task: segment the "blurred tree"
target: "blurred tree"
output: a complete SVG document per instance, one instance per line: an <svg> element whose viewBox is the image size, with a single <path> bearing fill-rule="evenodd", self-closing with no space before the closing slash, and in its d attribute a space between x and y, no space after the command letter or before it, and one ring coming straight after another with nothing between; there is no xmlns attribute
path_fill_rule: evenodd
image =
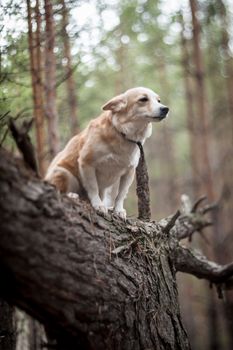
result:
<svg viewBox="0 0 233 350"><path fill-rule="evenodd" d="M65 60L65 70L67 78L66 80L67 86L67 99L69 104L70 114L70 118L71 122L70 125L71 131L71 135L76 134L79 130L79 126L77 112L77 101L73 71L72 62L70 43L69 37L67 29L69 23L68 12L67 6L65 0L60 0L62 7L62 36L64 47L64 53L63 60Z"/></svg>
<svg viewBox="0 0 233 350"><path fill-rule="evenodd" d="M226 4L222 0L216 1L206 0L206 17L205 26L209 40L209 56L208 54L209 70L211 71L210 80L214 120L215 140L218 152L218 164L216 172L216 178L218 181L219 203L220 207L219 216L219 222L221 222L221 235L218 240L215 250L219 261L223 262L232 255L233 244L232 235L233 226L232 222L233 208L233 192L232 194L233 182L232 174L233 172L232 151L233 129L232 125L233 105L233 60L230 45L230 19ZM231 349L233 346L233 321L232 317L233 311L233 300L232 293L226 293L226 301L224 304L224 310L226 321L228 328L228 336Z"/></svg>
<svg viewBox="0 0 233 350"><path fill-rule="evenodd" d="M198 148L198 172L201 176L198 186L199 195L206 193L210 201L215 200L215 193L213 179L213 175L210 160L210 149L212 144L210 124L208 99L205 82L205 75L204 60L201 42L201 29L200 22L198 18L198 11L199 9L197 0L189 0L192 18L192 32L193 52L194 76L196 84L195 93L195 100L197 109L197 113L196 117L197 121L197 134L195 135L197 139L196 147ZM219 332L216 305L214 299L213 291L208 289L207 292L208 299L207 306L208 319L209 325L208 329L209 333L209 345L211 350L215 350L219 349ZM213 250L205 245L202 245L205 253L213 259L214 255ZM217 240L217 227L214 225L215 237ZM215 217L214 222L216 223Z"/></svg>
<svg viewBox="0 0 233 350"><path fill-rule="evenodd" d="M194 199L198 191L198 183L197 179L199 178L198 167L198 150L196 134L195 116L194 107L193 80L191 72L192 66L189 47L190 42L186 38L185 27L185 23L182 11L179 11L177 19L181 26L181 35L180 39L181 51L181 64L183 72L184 90L185 93L187 129L189 137L189 143L190 159L191 167L192 171L190 184L192 196ZM196 335L197 333L198 325L197 325L194 317L188 317L194 313L194 307L192 302L184 302L185 313L184 316L186 319L186 323L188 324L190 341L193 349L196 349L199 343ZM194 294L195 286L191 279L182 285L183 291L188 300L194 300ZM197 312L196 308L195 312Z"/></svg>
<svg viewBox="0 0 233 350"><path fill-rule="evenodd" d="M33 98L33 105L34 115L36 127L36 137L37 151L39 166L40 173L43 175L45 172L44 151L45 145L44 117L43 92L42 80L41 45L41 17L39 5L39 0L36 0L36 5L34 11L31 6L31 1L27 0L27 9L28 31L29 52L32 84ZM36 29L34 33L33 26L35 23L36 20Z"/></svg>
<svg viewBox="0 0 233 350"><path fill-rule="evenodd" d="M16 346L16 331L14 319L14 307L5 302L4 300L0 299L0 349L3 350L15 350Z"/></svg>
<svg viewBox="0 0 233 350"><path fill-rule="evenodd" d="M188 45L189 43L185 35L185 28L183 15L181 11L178 16L178 20L181 25L181 53L182 51L181 61L183 72L184 86L186 105L186 109L187 129L189 134L190 148L189 146L190 152L190 157L192 172L192 179L191 183L192 187L192 196L195 197L198 192L198 188L199 176L200 176L198 166L198 146L197 133L196 129L197 129L195 121L196 121L195 117L194 104L193 82L191 70L192 66Z"/></svg>
<svg viewBox="0 0 233 350"><path fill-rule="evenodd" d="M232 159L233 155L232 149L233 143L233 57L231 52L230 54L230 47L229 26L226 7L223 1L221 0L219 2L222 32L221 39L221 44L223 52L227 95L228 107L228 120L225 126L230 126L225 128L223 137L224 139L224 135L228 135L228 144L226 141L221 143L224 147L225 165L223 169L224 185L222 190L222 194L224 202L225 215L220 216L223 221L223 226L226 233L225 247L226 255L219 261L223 261L232 255L233 243L232 237L233 227L233 223L232 219L233 215L233 163ZM226 317L230 342L230 347L233 348L233 298L232 293L226 293L225 314Z"/></svg>
<svg viewBox="0 0 233 350"><path fill-rule="evenodd" d="M210 158L209 145L211 145L210 126L209 116L208 111L209 107L205 84L205 79L204 62L203 55L201 47L201 42L200 33L201 29L199 20L198 19L198 4L196 0L190 0L190 7L192 16L193 34L192 40L193 42L193 60L195 72L194 71L194 76L196 84L195 93L196 98L197 114L197 123L198 131L196 136L197 140L199 165L199 173L201 176L201 180L199 184L199 195L205 193L206 193L210 201L214 201L214 191L212 169L211 170Z"/></svg>
<svg viewBox="0 0 233 350"><path fill-rule="evenodd" d="M44 0L45 22L45 114L47 118L48 124L48 134L49 152L51 159L57 154L59 150L58 121L58 117L56 105L56 59L54 50L55 44L55 27L53 9L53 4L51 0Z"/></svg>
<svg viewBox="0 0 233 350"><path fill-rule="evenodd" d="M163 123L162 128L162 135L163 151L160 155L161 160L159 160L165 164L166 171L164 173L164 179L165 186L163 194L166 196L168 212L172 212L176 210L175 209L179 204L179 200L180 192L178 188L177 170L175 153L174 142L174 133L171 126ZM169 106L170 106L170 93L171 89L170 89L168 76L166 64L166 57L162 55L161 59L157 66L155 66L155 69L158 69L158 72L161 89L161 93L166 95L166 102L161 101Z"/></svg>

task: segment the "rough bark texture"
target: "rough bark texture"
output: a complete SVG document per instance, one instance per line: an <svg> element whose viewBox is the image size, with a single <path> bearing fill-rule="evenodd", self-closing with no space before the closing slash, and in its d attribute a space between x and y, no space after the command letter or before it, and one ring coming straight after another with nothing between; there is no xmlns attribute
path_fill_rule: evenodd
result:
<svg viewBox="0 0 233 350"><path fill-rule="evenodd" d="M138 142L138 146L140 150L140 156L139 163L136 169L136 188L138 199L138 218L145 221L149 221L151 217L150 202L149 180L145 156L144 153L143 146L139 143Z"/></svg>
<svg viewBox="0 0 233 350"><path fill-rule="evenodd" d="M24 158L25 165L26 165L38 175L38 166L37 161L35 157L34 149L29 136L28 137L28 132L31 127L33 119L32 121L26 122L25 120L21 128L18 128L15 123L13 119L10 119L9 124L9 128L18 148L22 154Z"/></svg>
<svg viewBox="0 0 233 350"><path fill-rule="evenodd" d="M39 320L52 326L57 332L60 344L66 343L66 348L93 349L190 349L180 316L175 278L175 272L171 258L171 252L177 242L167 234L168 226L163 230L161 225L136 221L122 221L109 215L107 218L100 217L86 203L73 201L65 196L61 196L49 185L29 176L25 169L16 164L11 158L1 154L0 170L1 196L0 208L1 212L0 269L3 282L0 288L0 293L9 301L16 304Z"/></svg>
<svg viewBox="0 0 233 350"><path fill-rule="evenodd" d="M0 149L0 210L1 214L0 229L0 272L1 276L0 295L8 301L20 307L46 325L47 330L57 341L57 349L181 349L189 349L188 341L180 317L175 276L176 270L191 273L199 278L207 279L216 285L220 293L223 287L229 289L233 287L233 263L223 266L215 264L199 254L179 245L179 240L188 237L209 224L203 215L210 210L211 206L200 208L200 204L203 200L198 200L195 205L173 215L156 223L146 223L139 220L122 220L109 214L104 218L96 214L88 203L71 199L57 193L51 185L42 182L24 167L21 161L14 160L11 155Z"/></svg>

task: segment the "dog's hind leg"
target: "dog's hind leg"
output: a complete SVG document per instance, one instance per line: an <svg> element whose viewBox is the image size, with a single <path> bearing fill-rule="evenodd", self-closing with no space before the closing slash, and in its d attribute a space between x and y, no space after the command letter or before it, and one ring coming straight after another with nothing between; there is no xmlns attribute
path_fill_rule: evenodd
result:
<svg viewBox="0 0 233 350"><path fill-rule="evenodd" d="M62 193L67 193L69 188L69 179L66 173L62 172L55 172L50 178L46 179L47 181L53 185Z"/></svg>
<svg viewBox="0 0 233 350"><path fill-rule="evenodd" d="M68 170L62 167L57 167L52 170L46 177L45 180L52 184L53 185L62 193L71 193L69 192L75 193L79 193L79 191L80 187L79 182L75 176L71 174Z"/></svg>

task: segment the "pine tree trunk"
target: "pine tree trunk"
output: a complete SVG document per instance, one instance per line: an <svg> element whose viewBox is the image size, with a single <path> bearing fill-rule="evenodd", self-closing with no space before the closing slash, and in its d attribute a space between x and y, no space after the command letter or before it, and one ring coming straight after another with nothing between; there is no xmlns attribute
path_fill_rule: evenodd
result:
<svg viewBox="0 0 233 350"><path fill-rule="evenodd" d="M162 181L164 185L163 190L163 194L166 198L167 212L174 212L178 205L178 193L179 193L177 181L177 171L175 158L174 143L174 134L172 128L168 124L164 123L161 129L161 140L162 152L157 155L162 159L160 161L164 168L163 177ZM167 78L167 69L164 56L162 57L158 69L159 79L161 87L161 91L166 92L166 99L161 102L169 106L170 102L168 93L170 90L169 86L169 82Z"/></svg>
<svg viewBox="0 0 233 350"><path fill-rule="evenodd" d="M52 158L58 153L59 149L58 123L58 116L56 106L56 60L54 51L55 43L55 27L53 15L53 8L51 0L44 0L45 20L45 36L46 40L45 45L45 113L47 118L48 126L48 133L49 149L50 157Z"/></svg>
<svg viewBox="0 0 233 350"><path fill-rule="evenodd" d="M184 85L186 101L187 109L187 127L189 135L190 149L190 156L192 172L192 178L193 198L197 197L200 187L200 175L198 167L198 152L197 135L195 119L194 104L194 100L192 84L190 70L191 65L190 64L190 57L188 49L188 44L184 32L184 23L182 14L180 14L180 20L182 28L181 35L182 62L183 72Z"/></svg>
<svg viewBox="0 0 233 350"><path fill-rule="evenodd" d="M231 140L233 144L233 117L232 119L233 113L233 59L231 54L230 53L230 42L229 31L230 23L228 23L226 6L223 1L219 0L219 8L221 16L222 28L222 35L221 46L223 51L225 67L225 73L226 89L228 102L229 118L230 123L228 132L231 132Z"/></svg>
<svg viewBox="0 0 233 350"><path fill-rule="evenodd" d="M197 0L189 0L192 17L193 33L193 61L195 69L195 75L196 87L195 91L196 99L196 104L197 136L196 134L198 149L198 170L201 176L201 181L198 194L207 194L208 200L213 202L215 198L215 194L213 182L213 175L211 167L209 146L212 142L211 137L209 121L208 105L208 101L205 83L204 58L201 48L201 36L200 38L201 29L198 17L198 4ZM208 290L206 291L207 297L207 314L209 325L209 348L214 350L219 349L219 331L217 319L216 307L212 292ZM215 245L218 240L219 233L218 230L218 222L217 211L214 216L212 213L213 231L215 239ZM217 252L217 248L213 249L212 247L202 244L203 251L213 259Z"/></svg>
<svg viewBox="0 0 233 350"><path fill-rule="evenodd" d="M225 157L224 167L221 173L223 184L222 194L224 205L222 212L221 219L223 223L224 230L229 238L233 230L233 224L232 220L233 214L233 181L232 177L233 169L232 157L233 135L233 59L230 53L230 46L229 29L230 23L228 23L226 6L223 1L219 1L219 7L222 25L222 48L224 55L225 71L226 91L228 106L228 114L224 121L225 126L222 132L222 136L218 147L221 149L223 157ZM233 320L232 316L233 312L233 294L226 292L226 301L224 304L224 311L227 324L229 341L229 348L233 348ZM225 243L225 252L223 260L231 257L232 253L232 238L230 244ZM225 240L229 243L229 239Z"/></svg>
<svg viewBox="0 0 233 350"><path fill-rule="evenodd" d="M29 48L30 64L32 84L34 115L36 130L36 146L40 173L44 176L45 170L45 162L44 158L45 154L44 150L45 144L44 117L44 113L42 93L43 88L42 85L42 78L41 55L41 40L40 35L41 21L41 17L39 7L39 0L36 1L35 13L34 13L32 11L31 4L30 0L27 0L28 24L28 36ZM34 14L35 14L36 23L36 30L37 31L33 32L33 20Z"/></svg>
<svg viewBox="0 0 233 350"><path fill-rule="evenodd" d="M21 166L16 164L14 160L3 154L0 164L0 195L3 199L0 203L1 217L0 228L1 232L0 243L0 270L2 281L0 288L0 294L52 328L57 337L58 349L117 349L121 350L136 349L167 349L174 350L190 349L180 316L174 266L172 258L176 244L173 236L168 234L160 225L132 220L123 221L110 215L106 218L101 217L94 212L87 203L72 200L65 196L61 196L49 185L29 176Z"/></svg>
<svg viewBox="0 0 233 350"><path fill-rule="evenodd" d="M68 21L68 13L66 5L65 0L61 0L62 8L62 33L64 48L64 58L66 59L66 63L65 67L67 78L67 98L69 105L70 112L71 130L71 135L76 135L79 131L79 126L77 112L77 101L76 94L75 83L72 70L72 62L69 36L67 31Z"/></svg>
<svg viewBox="0 0 233 350"><path fill-rule="evenodd" d="M210 161L209 146L207 145L211 144L211 140L209 126L208 104L205 83L204 61L203 56L201 49L200 28L200 24L197 17L198 7L196 0L190 0L190 6L192 15L193 33L193 61L195 68L195 72L196 90L195 88L196 100L197 112L196 116L198 128L196 138L197 136L197 143L199 146L198 150L199 158L199 171L201 171L202 181L201 185L200 192L207 193L208 198L210 201L214 201L214 194L213 179Z"/></svg>

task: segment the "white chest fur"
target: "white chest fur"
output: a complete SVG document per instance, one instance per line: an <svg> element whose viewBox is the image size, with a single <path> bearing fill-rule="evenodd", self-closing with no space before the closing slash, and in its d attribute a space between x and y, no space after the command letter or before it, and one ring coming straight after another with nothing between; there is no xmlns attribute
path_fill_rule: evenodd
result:
<svg viewBox="0 0 233 350"><path fill-rule="evenodd" d="M124 148L121 152L121 148L119 146L119 151L114 153L110 152L99 158L96 164L96 173L98 182L101 187L106 188L112 185L119 180L121 176L125 174L131 168L136 168L138 164L140 153L137 145L131 144L133 145L128 145L127 150Z"/></svg>

